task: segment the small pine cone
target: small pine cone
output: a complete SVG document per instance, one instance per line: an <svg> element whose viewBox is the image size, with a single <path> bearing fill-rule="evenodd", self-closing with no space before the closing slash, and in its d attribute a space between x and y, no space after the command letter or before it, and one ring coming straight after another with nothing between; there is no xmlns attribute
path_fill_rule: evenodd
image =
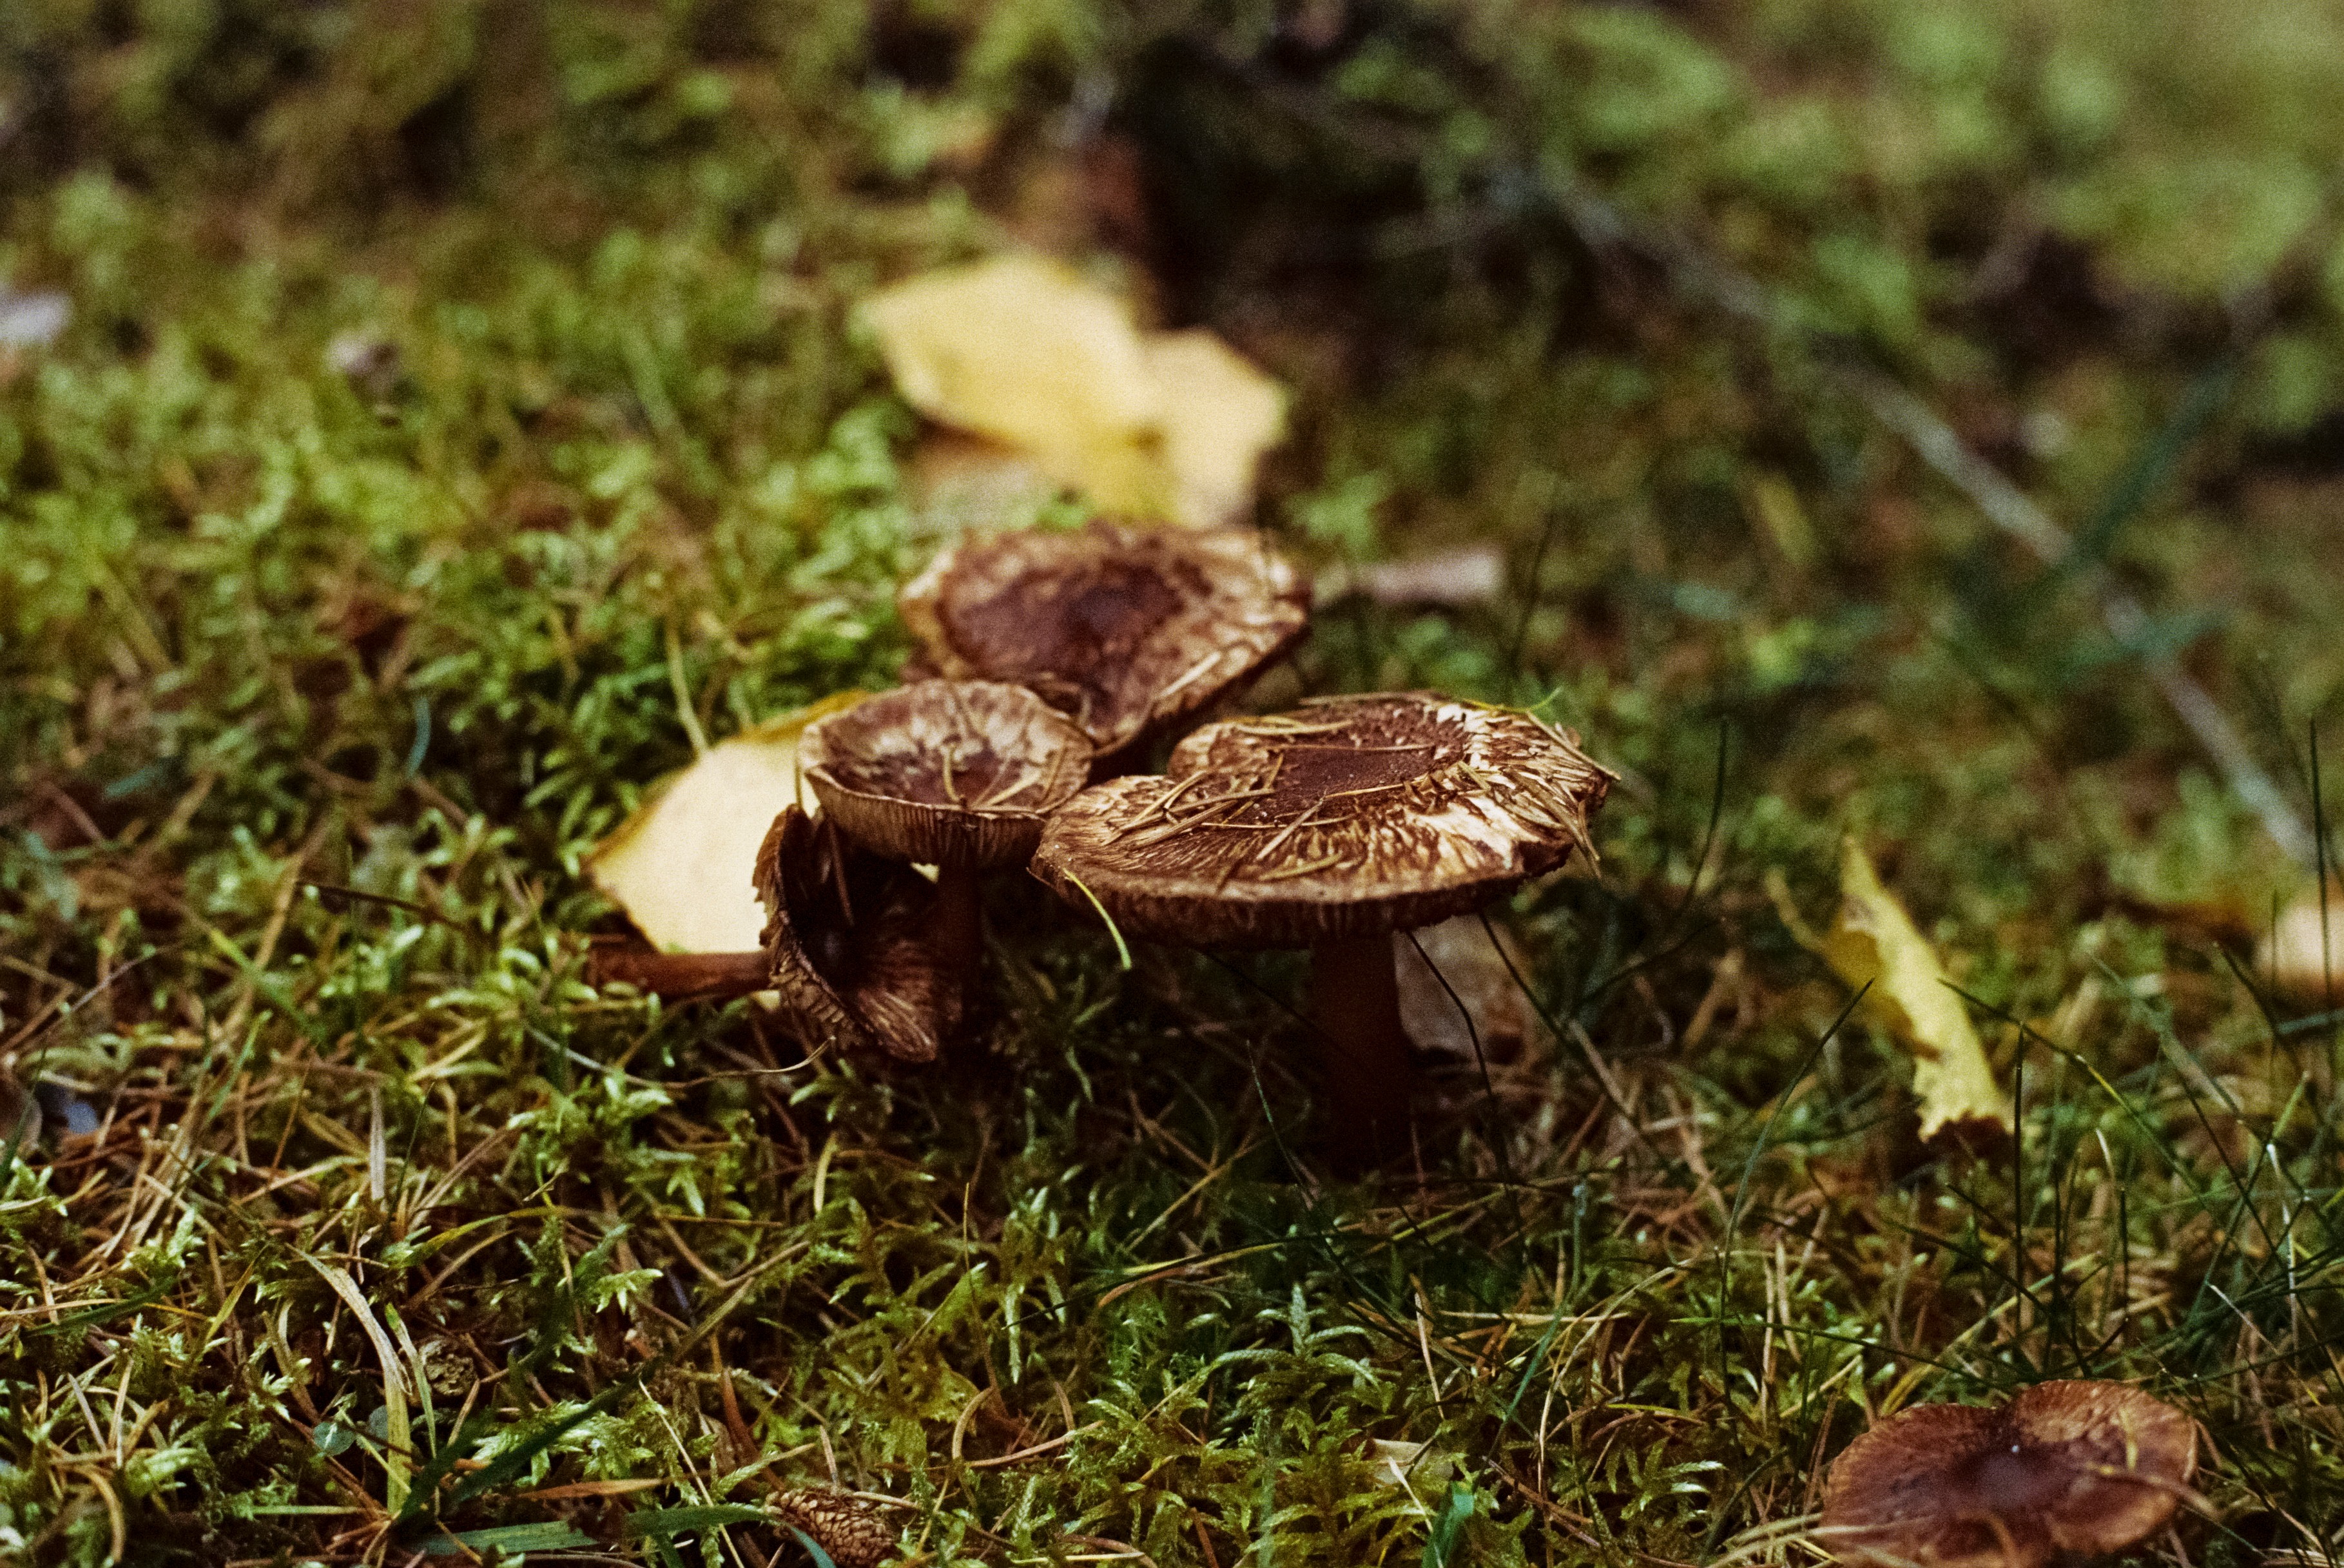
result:
<svg viewBox="0 0 2344 1568"><path fill-rule="evenodd" d="M781 1519L813 1538L839 1568L876 1568L894 1551L895 1537L874 1509L837 1488L824 1485L805 1485L777 1494L773 1505Z"/></svg>

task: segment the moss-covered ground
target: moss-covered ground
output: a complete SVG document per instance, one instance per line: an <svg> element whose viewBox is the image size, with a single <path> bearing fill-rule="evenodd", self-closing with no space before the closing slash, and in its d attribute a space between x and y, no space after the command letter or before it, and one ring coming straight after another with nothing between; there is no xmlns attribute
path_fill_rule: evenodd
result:
<svg viewBox="0 0 2344 1568"><path fill-rule="evenodd" d="M804 1560L794 1537L722 1511L809 1479L871 1493L922 1563L1803 1563L1827 1462L1881 1412L2071 1374L2135 1380L2204 1422L2204 1502L2143 1550L2180 1564L2328 1560L2344 1525L2337 1013L2262 984L2253 933L2314 875L2265 821L2326 828L2315 773L2344 695L2344 21L2318 0L1768 0L1753 5L1140 0L14 0L0 8L0 284L70 301L56 341L0 346L0 1051L49 1123L0 1182L0 1560L32 1564L463 1561L462 1553L747 1565ZM587 936L621 928L580 859L692 746L834 691L885 683L906 651L891 595L948 528L913 482L916 430L850 314L875 283L1021 242L1067 250L1123 277L1162 321L1213 326L1295 389L1294 434L1266 472L1256 520L1317 570L1481 543L1503 552L1505 594L1449 610L1346 600L1262 696L1409 685L1542 707L1623 775L1597 827L1604 860L1500 906L1546 1024L1513 1058L1436 1068L1413 1160L1353 1183L1318 1162L1296 958L1116 949L1036 888L996 889L995 1025L981 1047L928 1073L804 1061L749 1005L663 1007L582 982ZM2022 1111L2018 1140L1970 1151L1916 1141L1906 1053L1794 937L1768 884L1820 923L1854 832L1945 956ZM1912 419L1908 395L2077 541L2049 568L1980 507L2006 501ZM2243 742L2226 768L2166 701L2177 677L2209 697ZM1367 1461L1369 1439L1432 1445L1404 1486ZM2097 599L2116 590L2147 611L2112 635Z"/></svg>

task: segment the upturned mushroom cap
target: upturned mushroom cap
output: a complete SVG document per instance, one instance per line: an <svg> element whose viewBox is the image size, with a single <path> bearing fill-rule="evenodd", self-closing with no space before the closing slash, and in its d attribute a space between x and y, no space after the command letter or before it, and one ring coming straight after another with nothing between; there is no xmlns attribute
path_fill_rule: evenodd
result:
<svg viewBox="0 0 2344 1568"><path fill-rule="evenodd" d="M777 815L762 845L754 870L755 887L769 915L763 936L773 987L806 1045L834 1045L851 1052L876 1051L908 1063L932 1061L961 1024L961 988L938 965L925 936L936 894L927 880L906 865L852 845L832 826L791 805Z"/></svg>
<svg viewBox="0 0 2344 1568"><path fill-rule="evenodd" d="M1258 947L1297 947L1415 927L1477 908L1523 881L1561 865L1575 845L1591 854L1586 819L1601 804L1612 776L1562 736L1525 714L1416 692L1325 699L1289 714L1222 722L1201 728L1174 749L1166 775L1121 777L1082 792L1053 816L1031 865L1036 875L1078 906L1094 895L1123 929L1160 941Z"/></svg>
<svg viewBox="0 0 2344 1568"><path fill-rule="evenodd" d="M899 596L900 612L935 669L945 676L1009 682L1030 688L1076 720L1101 755L1116 753L1208 703L1294 645L1308 627L1308 582L1250 530L1147 528L1096 521L1076 531L1025 531L965 541L943 551Z"/></svg>
<svg viewBox="0 0 2344 1568"><path fill-rule="evenodd" d="M2179 1411L2125 1384L2056 1380L2030 1387L2000 1409L1928 1404L1904 1411L1858 1437L1833 1465L1825 1491L1822 1543L1845 1561L1862 1563L1919 1563L1934 1568L2039 1568L2059 1553L2095 1556L2122 1550L2164 1525L2195 1472L2195 1424Z"/></svg>
<svg viewBox="0 0 2344 1568"><path fill-rule="evenodd" d="M1038 842L1046 817L1083 785L1092 752L1084 732L1029 690L1005 683L919 681L810 724L800 743L800 762L823 809L848 837L891 859L984 870L1023 865Z"/></svg>

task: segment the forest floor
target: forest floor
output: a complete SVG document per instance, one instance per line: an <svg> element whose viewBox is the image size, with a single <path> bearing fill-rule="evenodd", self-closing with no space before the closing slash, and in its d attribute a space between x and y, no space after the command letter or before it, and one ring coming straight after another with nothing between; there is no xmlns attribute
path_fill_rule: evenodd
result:
<svg viewBox="0 0 2344 1568"><path fill-rule="evenodd" d="M2344 728L2343 22L2320 4L1601 5L1332 0L1243 14L1055 0L220 4L11 7L0 23L0 1062L43 1108L41 1136L0 1158L0 1559L31 1564L465 1561L803 1562L768 1483L851 1489L920 1563L1806 1563L1829 1461L1890 1411L2076 1376L2131 1381L2202 1423L2201 1498L2141 1551L2177 1563L2331 1563L2344 1531L2344 1013L2261 963L2258 940L2327 863L2322 738ZM1134 950L1015 876L991 888L995 1017L981 1042L924 1072L803 1055L749 1003L667 1005L585 983L588 939L626 929L581 862L696 745L895 673L908 650L894 592L959 527L854 307L884 282L1021 245L1074 257L1167 324L1214 329L1292 391L1251 521L1340 594L1250 701L1412 687L1537 709L1621 774L1581 865L1492 908L1521 983L1470 945L1433 950L1480 1022L1462 1051L1432 1022L1413 1154L1356 1180L1319 1158L1299 956ZM1922 1142L1906 1043L1801 937L1831 923L1851 838L1935 946L2017 1108L2016 1138ZM1500 586L1439 603L1373 568L1493 551Z"/></svg>

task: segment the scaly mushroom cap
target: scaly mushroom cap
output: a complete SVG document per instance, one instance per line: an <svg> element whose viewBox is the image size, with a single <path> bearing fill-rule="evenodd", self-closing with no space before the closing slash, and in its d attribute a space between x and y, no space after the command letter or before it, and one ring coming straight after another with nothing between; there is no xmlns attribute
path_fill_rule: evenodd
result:
<svg viewBox="0 0 2344 1568"><path fill-rule="evenodd" d="M2195 1425L2179 1411L2128 1386L2101 1381L2056 1381L2031 1386L1998 1410L1943 1404L1914 1407L1881 1422L1855 1440L1833 1465L1825 1492L1821 1543L1848 1563L1919 1564L1931 1568L2040 1568L2057 1553L2098 1556L2132 1545L2167 1522L2195 1470Z"/></svg>
<svg viewBox="0 0 2344 1568"><path fill-rule="evenodd" d="M1197 711L1293 645L1307 629L1309 595L1307 581L1250 530L1147 528L1096 521L1074 531L1024 531L962 541L945 551L898 596L903 618L943 675L1009 682L1030 688L1076 721L1102 756L1120 751L1185 714Z"/></svg>
<svg viewBox="0 0 2344 1568"><path fill-rule="evenodd" d="M894 1550L896 1536L874 1508L841 1488L818 1484L803 1485L778 1494L773 1501L773 1509L783 1522L813 1537L837 1568L875 1568Z"/></svg>
<svg viewBox="0 0 2344 1568"><path fill-rule="evenodd" d="M1520 713L1420 693L1328 698L1287 715L1228 721L1202 727L1174 749L1166 775L1120 777L1079 794L1050 819L1031 869L1078 908L1094 895L1122 928L1159 941L1288 948L1418 926L1475 909L1589 845L1587 816L1601 804L1612 776L1581 752L1573 741Z"/></svg>
<svg viewBox="0 0 2344 1568"><path fill-rule="evenodd" d="M1045 818L1084 784L1091 759L1090 743L1080 729L1026 688L993 682L916 682L810 724L800 741L800 762L823 809L849 837L892 860L992 870L1024 864L1039 840Z"/></svg>
<svg viewBox="0 0 2344 1568"><path fill-rule="evenodd" d="M763 935L773 984L802 1039L810 1047L835 1046L852 1052L877 1051L908 1063L932 1061L961 1025L961 988L939 969L926 936L935 891L924 877L901 864L853 846L832 826L791 805L776 817L759 852L753 881L769 916Z"/></svg>

